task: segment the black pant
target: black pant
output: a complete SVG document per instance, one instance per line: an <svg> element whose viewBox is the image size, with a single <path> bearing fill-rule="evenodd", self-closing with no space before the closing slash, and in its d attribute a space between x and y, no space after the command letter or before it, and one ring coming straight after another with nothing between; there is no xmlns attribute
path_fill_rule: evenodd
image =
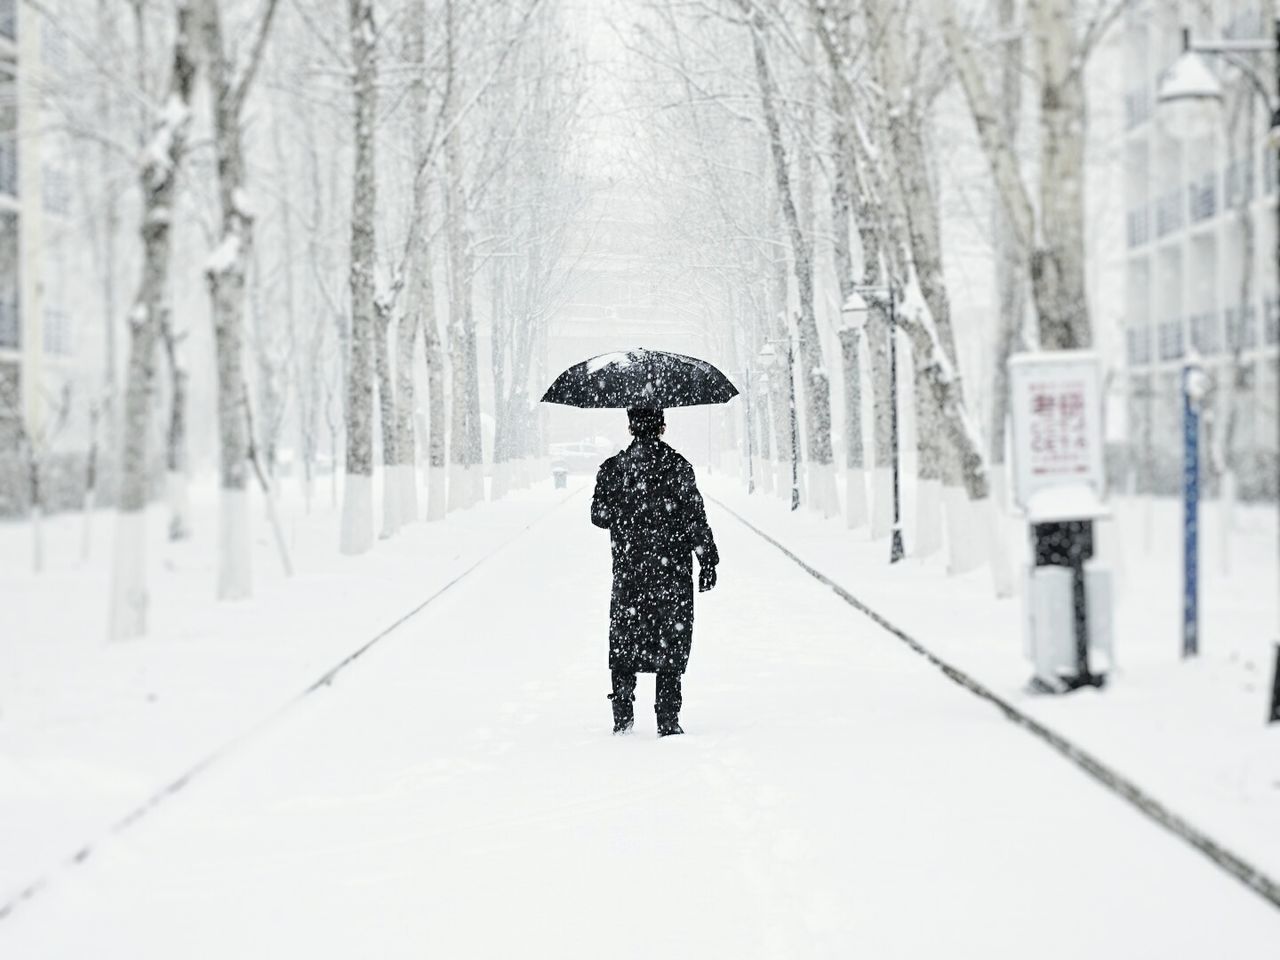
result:
<svg viewBox="0 0 1280 960"><path fill-rule="evenodd" d="M677 719L682 705L681 673L677 671L658 671L656 677L655 713L662 718ZM629 702L633 697L637 679L635 673L613 671L612 676L613 693L615 701Z"/></svg>

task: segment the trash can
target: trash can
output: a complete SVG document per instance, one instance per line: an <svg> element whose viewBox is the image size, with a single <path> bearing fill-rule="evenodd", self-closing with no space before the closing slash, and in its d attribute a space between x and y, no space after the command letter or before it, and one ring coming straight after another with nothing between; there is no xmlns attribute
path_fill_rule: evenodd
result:
<svg viewBox="0 0 1280 960"><path fill-rule="evenodd" d="M567 488L568 467L562 462L553 462L552 467L552 473L555 489L563 489Z"/></svg>
<svg viewBox="0 0 1280 960"><path fill-rule="evenodd" d="M1045 692L1064 692L1084 686L1103 686L1107 673L1089 660L1092 652L1104 654L1108 667L1111 660L1111 622L1112 594L1110 572L1093 561L1094 543L1093 520L1107 516L1106 508L1086 486L1061 486L1040 490L1030 498L1027 513L1032 550L1031 564L1026 571L1026 652L1035 669L1031 688Z"/></svg>

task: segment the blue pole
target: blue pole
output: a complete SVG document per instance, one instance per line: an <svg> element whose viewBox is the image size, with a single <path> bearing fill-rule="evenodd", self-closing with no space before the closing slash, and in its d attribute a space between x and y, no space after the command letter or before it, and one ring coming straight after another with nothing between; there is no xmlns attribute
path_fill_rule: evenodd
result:
<svg viewBox="0 0 1280 960"><path fill-rule="evenodd" d="M1199 406L1198 385L1191 379L1199 374L1198 368L1190 364L1183 370L1184 446L1184 589L1183 612L1183 658L1198 655L1198 563L1199 437Z"/></svg>

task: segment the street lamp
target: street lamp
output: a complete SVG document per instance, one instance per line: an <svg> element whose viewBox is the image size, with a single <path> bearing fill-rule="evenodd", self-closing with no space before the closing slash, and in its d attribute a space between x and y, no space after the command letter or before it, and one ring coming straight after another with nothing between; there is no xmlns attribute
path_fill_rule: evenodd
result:
<svg viewBox="0 0 1280 960"><path fill-rule="evenodd" d="M1205 138L1212 132L1223 102L1223 90L1220 82L1209 66L1205 57L1198 51L1191 49L1189 30L1183 30L1183 52L1170 68L1158 90L1157 102L1164 107L1173 134L1190 139Z"/></svg>
<svg viewBox="0 0 1280 960"><path fill-rule="evenodd" d="M878 301L887 301L889 313L890 378L890 398L892 465L893 519L890 563L896 563L904 557L904 550L901 525L899 423L898 419L896 290L891 286L855 286L842 307L842 317L851 328L864 329L871 309L864 295L869 296Z"/></svg>
<svg viewBox="0 0 1280 960"><path fill-rule="evenodd" d="M789 404L792 478L791 495L791 511L798 510L800 503L799 478L799 452L796 389L794 370L794 358L792 340L788 337L784 339L765 341L759 354L760 365L768 372L776 363L777 355L773 344L786 343L786 371L789 393L788 400Z"/></svg>
<svg viewBox="0 0 1280 960"><path fill-rule="evenodd" d="M1193 40L1189 29L1183 29L1183 53L1162 83L1157 95L1157 102L1185 114L1188 104L1211 109L1222 104L1222 91L1205 62L1207 57L1220 57L1239 69L1267 105L1271 119L1267 145L1275 153L1276 173L1280 175L1280 16L1273 20L1272 40L1261 39L1223 40L1205 43ZM1275 76L1268 79L1253 65L1241 56L1273 52ZM1278 639L1276 671L1269 720L1280 721L1280 639ZM1280 283L1280 201L1276 205L1277 226L1275 255L1277 268L1277 283ZM1280 438L1280 375L1277 379L1277 433ZM1280 507L1280 470L1277 479L1277 502Z"/></svg>

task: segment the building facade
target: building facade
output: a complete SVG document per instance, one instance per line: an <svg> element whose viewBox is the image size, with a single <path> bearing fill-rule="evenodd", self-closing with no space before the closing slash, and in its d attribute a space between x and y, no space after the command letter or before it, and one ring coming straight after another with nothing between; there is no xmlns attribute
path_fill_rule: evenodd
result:
<svg viewBox="0 0 1280 960"><path fill-rule="evenodd" d="M82 350L76 318L78 312L75 291L84 287L82 225L72 222L73 184L69 164L73 155L49 102L49 81L67 69L67 39L59 27L41 11L18 0L0 0L0 516L24 511L31 494L32 459L37 459L45 507L65 506L76 499L86 447L87 396L80 381Z"/></svg>
<svg viewBox="0 0 1280 960"><path fill-rule="evenodd" d="M1211 374L1212 390L1205 419L1211 484L1225 466L1237 477L1242 497L1276 496L1277 343L1280 339L1280 303L1277 298L1276 243L1277 164L1265 139L1271 112L1240 69L1217 58L1208 58L1226 90L1219 122L1202 137L1174 128L1156 100L1160 84L1181 52L1184 26L1199 40L1273 38L1274 26L1264 3L1220 0L1211 4L1163 1L1135 5L1123 21L1126 215L1125 302L1126 387L1128 396L1129 480L1133 487L1173 494L1179 488L1182 464L1182 372L1189 360L1198 359ZM1275 66L1272 55L1251 54L1253 67L1274 86Z"/></svg>

